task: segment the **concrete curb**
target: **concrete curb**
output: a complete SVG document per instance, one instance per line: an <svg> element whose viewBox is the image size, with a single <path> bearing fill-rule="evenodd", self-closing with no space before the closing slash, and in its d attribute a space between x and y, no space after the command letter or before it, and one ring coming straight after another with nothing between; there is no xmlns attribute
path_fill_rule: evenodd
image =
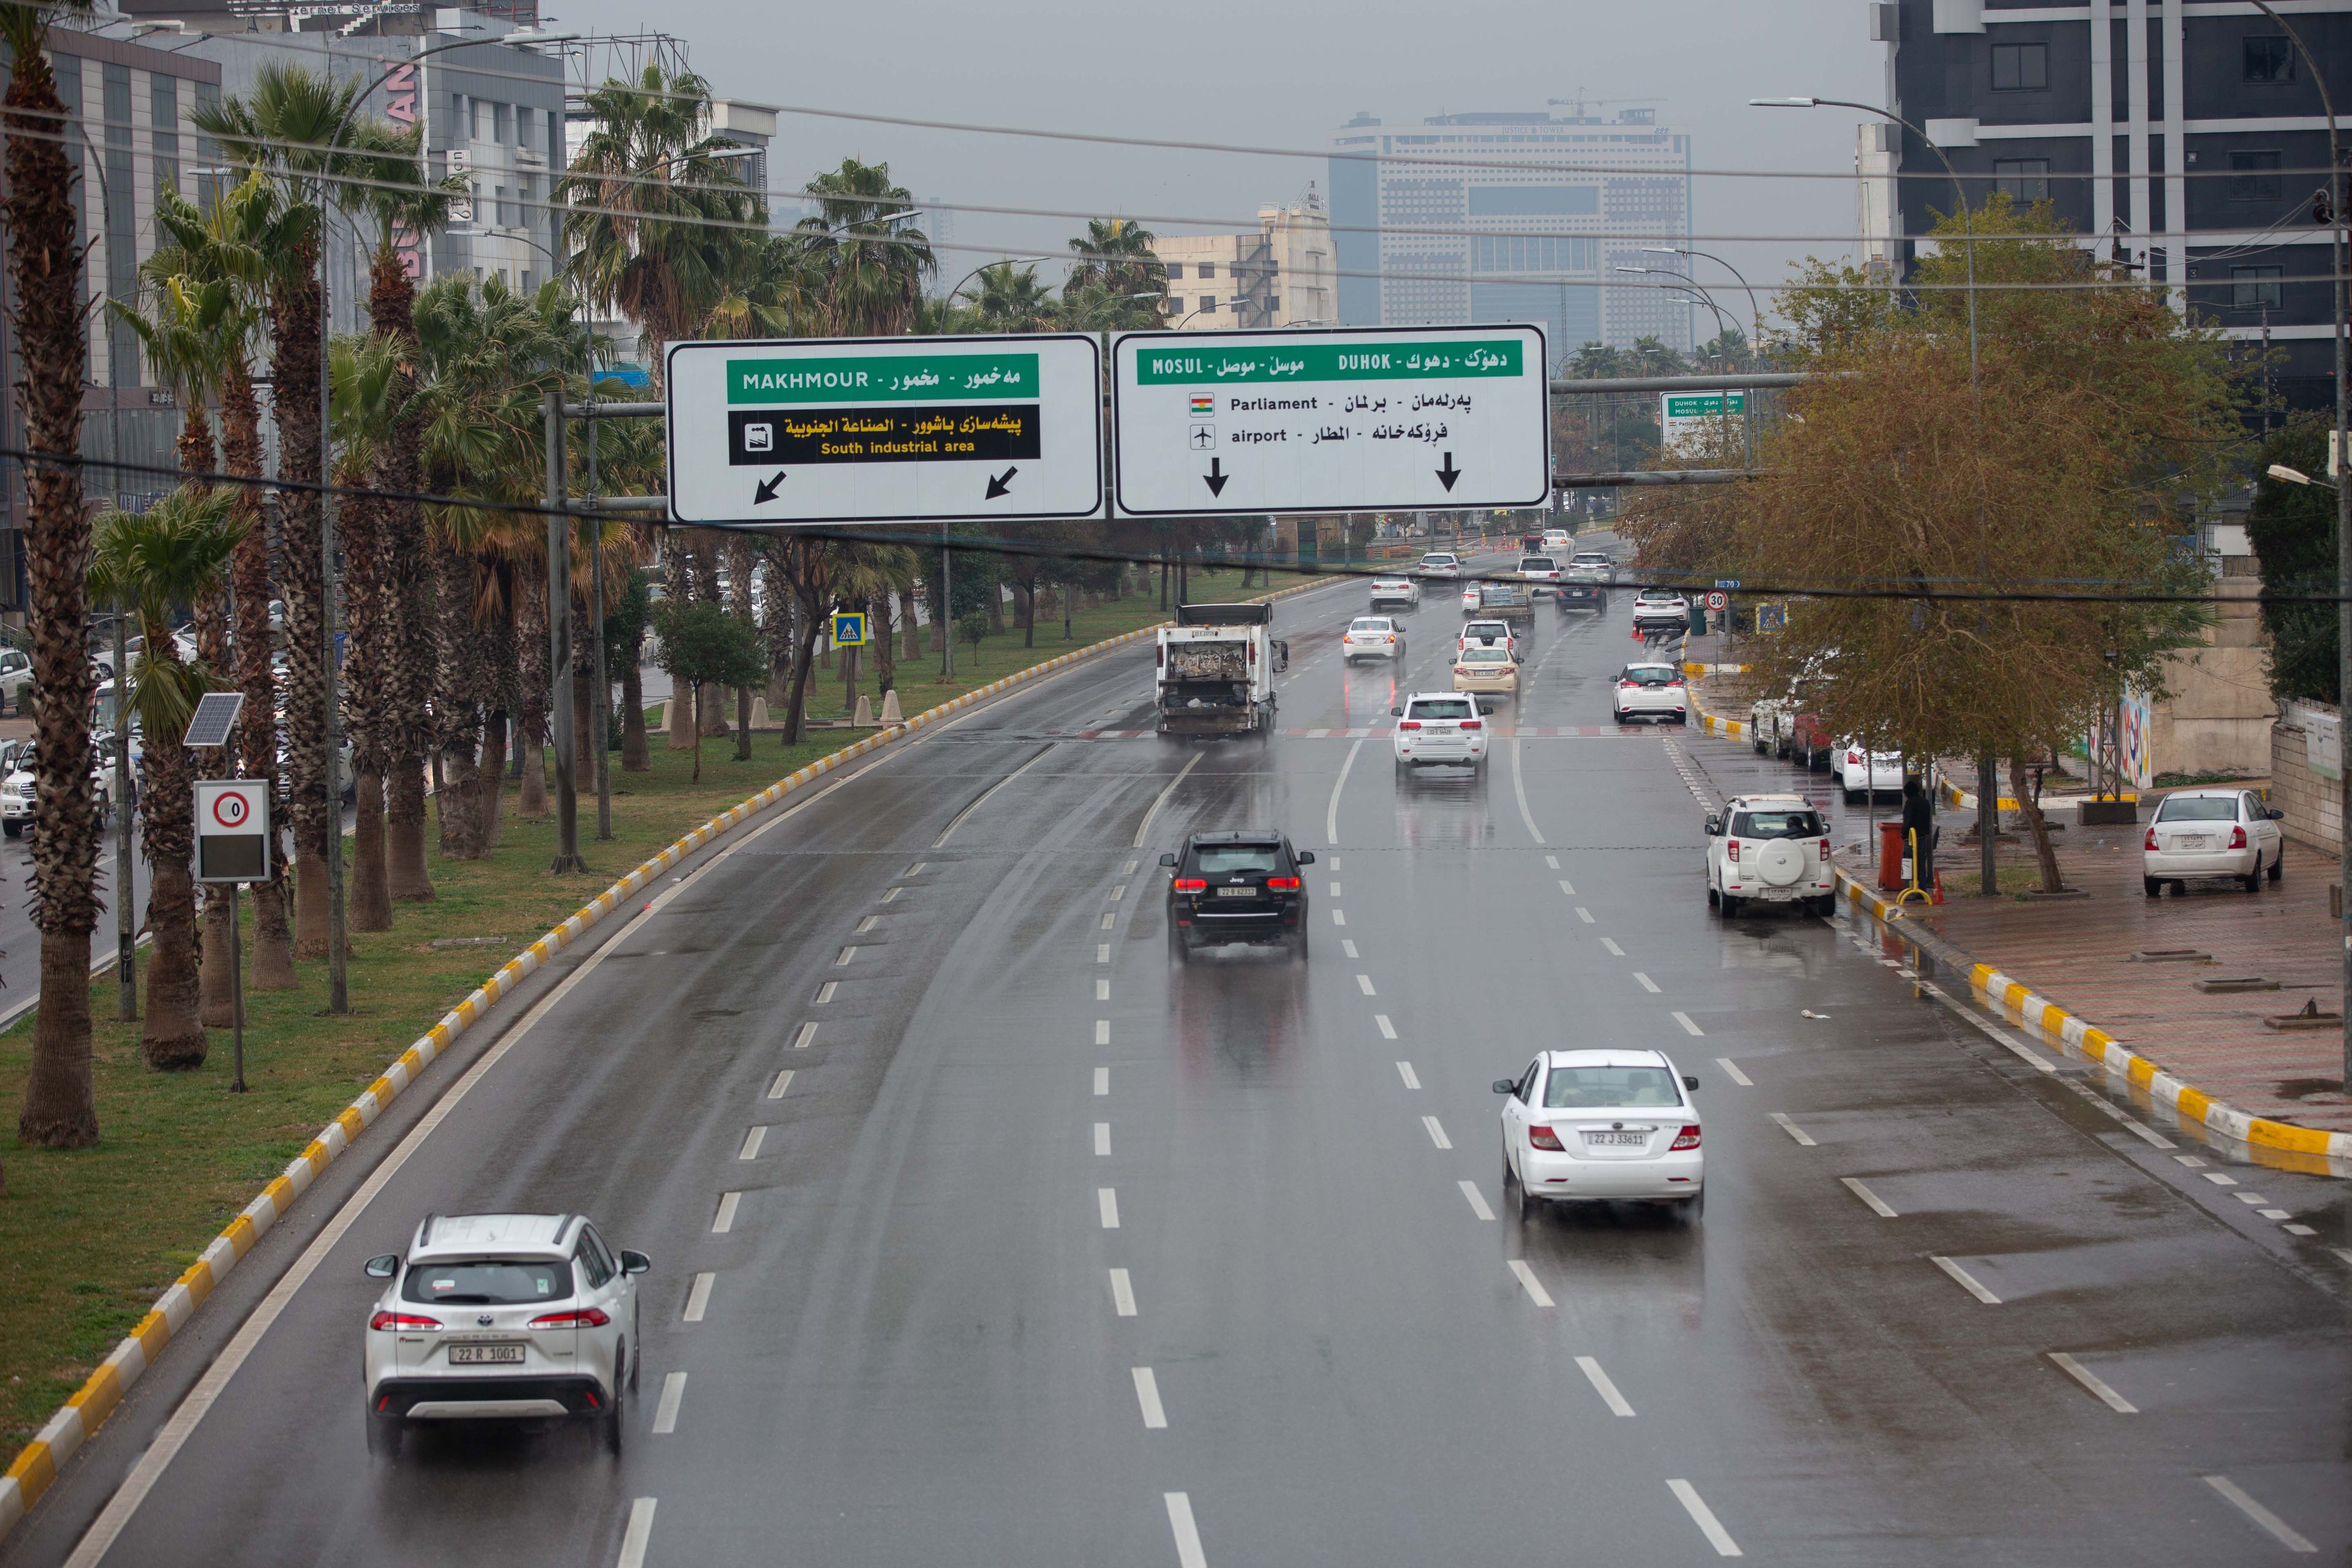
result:
<svg viewBox="0 0 2352 1568"><path fill-rule="evenodd" d="M229 1224L16 1457L0 1480L0 1537L5 1537L56 1480L58 1470L102 1424L214 1289L316 1179L460 1036L481 1020L491 1005L673 866L769 805L862 756L1013 688L1059 672L1079 661L1152 636L1164 623L1155 623L1039 663L960 696L814 762L707 822L638 867L509 961L411 1046ZM1255 597L1248 602L1271 602L1336 584L1318 581Z"/></svg>

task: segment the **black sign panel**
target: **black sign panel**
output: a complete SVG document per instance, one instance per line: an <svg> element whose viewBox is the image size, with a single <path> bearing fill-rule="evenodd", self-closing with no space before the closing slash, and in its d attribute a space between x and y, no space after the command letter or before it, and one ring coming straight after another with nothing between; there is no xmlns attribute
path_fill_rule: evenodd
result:
<svg viewBox="0 0 2352 1568"><path fill-rule="evenodd" d="M267 840L263 834L234 835L214 834L197 837L198 880L211 882L229 880L257 881L268 879Z"/></svg>
<svg viewBox="0 0 2352 1568"><path fill-rule="evenodd" d="M818 463L941 461L992 461L1040 458L1040 405L899 405L875 407L730 410L728 416L730 465L781 468Z"/></svg>

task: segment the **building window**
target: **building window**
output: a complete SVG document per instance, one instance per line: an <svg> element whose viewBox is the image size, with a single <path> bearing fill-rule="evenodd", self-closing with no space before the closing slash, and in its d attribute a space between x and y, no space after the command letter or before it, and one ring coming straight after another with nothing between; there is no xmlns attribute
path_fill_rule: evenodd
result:
<svg viewBox="0 0 2352 1568"><path fill-rule="evenodd" d="M181 174L179 165L180 138L178 128L180 118L177 79L160 73L151 73L151 101L152 132L154 153L154 179L158 187L169 186L180 195Z"/></svg>
<svg viewBox="0 0 2352 1568"><path fill-rule="evenodd" d="M1214 312L1217 308L1217 301L1215 296L1202 296L1198 300L1197 312Z"/></svg>
<svg viewBox="0 0 2352 1568"><path fill-rule="evenodd" d="M2230 269L2232 284L2231 305L2235 310L2281 309L2284 303L2281 284L2282 269L2279 266L2234 266Z"/></svg>
<svg viewBox="0 0 2352 1568"><path fill-rule="evenodd" d="M1280 296L1276 295L1269 298L1267 304L1268 311L1279 312L1281 309L1281 302Z"/></svg>
<svg viewBox="0 0 2352 1568"><path fill-rule="evenodd" d="M2047 45L2040 43L1993 46L1991 50L1992 87L1995 90L2042 90L2048 87Z"/></svg>
<svg viewBox="0 0 2352 1568"><path fill-rule="evenodd" d="M1181 263L1169 263L1167 267L1167 276L1171 280L1181 280L1183 274Z"/></svg>
<svg viewBox="0 0 2352 1568"><path fill-rule="evenodd" d="M1214 263L1201 263L1198 268L1198 277L1204 280L1213 279L1215 275Z"/></svg>
<svg viewBox="0 0 2352 1568"><path fill-rule="evenodd" d="M1994 165L1997 188L2019 205L2028 205L2049 198L2048 159L1996 159Z"/></svg>
<svg viewBox="0 0 2352 1568"><path fill-rule="evenodd" d="M2227 198L2234 201L2279 200L2282 193L2281 170L2281 153L2274 151L2234 152L2231 154L2231 175L2227 182Z"/></svg>
<svg viewBox="0 0 2352 1568"><path fill-rule="evenodd" d="M492 121L490 140L502 144L509 141L509 106L501 102L494 102L491 106Z"/></svg>
<svg viewBox="0 0 2352 1568"><path fill-rule="evenodd" d="M2243 39L2242 77L2246 83L2278 84L2292 83L2295 79L2296 58L2290 40L2284 37L2252 37Z"/></svg>
<svg viewBox="0 0 2352 1568"><path fill-rule="evenodd" d="M521 291L527 295L534 292L534 274L531 268L524 268L520 273Z"/></svg>

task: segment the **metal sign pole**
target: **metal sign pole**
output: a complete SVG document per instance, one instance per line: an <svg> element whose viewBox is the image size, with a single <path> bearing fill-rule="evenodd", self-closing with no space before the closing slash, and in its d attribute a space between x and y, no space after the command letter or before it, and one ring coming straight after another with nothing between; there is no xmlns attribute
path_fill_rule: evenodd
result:
<svg viewBox="0 0 2352 1568"><path fill-rule="evenodd" d="M241 885L229 883L229 942L232 987L233 1040L233 1080L229 1090L234 1093L247 1092L243 1071L245 1009L243 997L239 907Z"/></svg>

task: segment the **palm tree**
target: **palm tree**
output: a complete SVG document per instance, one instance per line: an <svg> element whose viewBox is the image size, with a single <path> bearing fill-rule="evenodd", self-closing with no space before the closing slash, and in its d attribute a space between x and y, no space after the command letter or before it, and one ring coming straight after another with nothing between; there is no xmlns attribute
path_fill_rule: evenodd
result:
<svg viewBox="0 0 2352 1568"><path fill-rule="evenodd" d="M936 269L929 239L919 230L905 225L913 200L906 188L889 184L887 163L866 165L853 158L809 181L804 191L817 201L818 213L802 220L793 232L814 273L827 336L897 335L908 330L923 299L923 280Z"/></svg>
<svg viewBox="0 0 2352 1568"><path fill-rule="evenodd" d="M19 1130L20 1141L48 1147L86 1147L99 1139L91 1075L89 989L90 935L96 925L95 872L99 836L89 718L93 685L85 641L89 605L83 569L91 538L79 470L83 372L88 361L82 250L74 192L79 163L65 154L72 134L47 49L49 23L59 14L88 14L90 0L36 5L12 0L0 7L0 38L13 63L0 104L0 135L5 135L5 195L0 200L14 303L26 447L67 461L26 465L26 521L24 531L35 701L37 836L34 845L33 920L41 935L41 997Z"/></svg>
<svg viewBox="0 0 2352 1568"><path fill-rule="evenodd" d="M384 783L388 761L388 691L398 568L388 552L387 503L369 494L349 497L339 511L339 542L344 560L343 599L348 651L342 663L354 784L354 826L349 924L355 930L390 930L394 920L385 858ZM330 383L337 484L366 488L398 416L404 357L397 347L379 333L339 338L331 346Z"/></svg>
<svg viewBox="0 0 2352 1568"><path fill-rule="evenodd" d="M979 269L971 283L958 291L957 300L969 302L973 331L994 332L1035 332L1054 330L1060 322L1060 311L1049 288L1038 279L1035 265L1018 265L1008 259Z"/></svg>
<svg viewBox="0 0 2352 1568"><path fill-rule="evenodd" d="M148 739L142 763L142 851L151 866L148 921L152 948L142 1042L147 1066L162 1071L201 1067L207 1045L199 1006L194 876L193 758L178 741L214 676L207 665L182 662L173 633L173 609L215 591L247 527L235 518L231 496L189 482L144 513L108 512L95 520L91 593L128 609L140 622L143 649L131 670L130 704Z"/></svg>

